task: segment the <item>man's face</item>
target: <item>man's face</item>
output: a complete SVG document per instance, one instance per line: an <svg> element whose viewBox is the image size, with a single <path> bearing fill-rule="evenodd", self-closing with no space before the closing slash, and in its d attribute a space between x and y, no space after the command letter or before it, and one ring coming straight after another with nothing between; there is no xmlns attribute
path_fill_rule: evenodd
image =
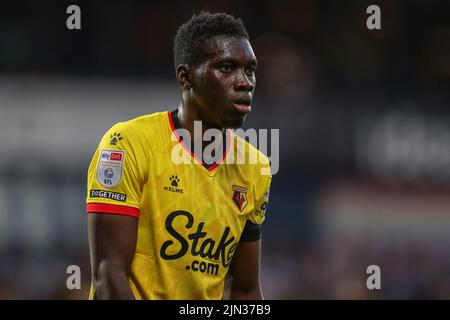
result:
<svg viewBox="0 0 450 320"><path fill-rule="evenodd" d="M251 109L250 107L255 87L255 73L257 62L251 46L248 40L244 38L240 38L223 36L220 36L209 39L205 44L206 60L193 70L192 85L194 100L199 112L201 119L211 125L218 128L236 128L241 126Z"/></svg>

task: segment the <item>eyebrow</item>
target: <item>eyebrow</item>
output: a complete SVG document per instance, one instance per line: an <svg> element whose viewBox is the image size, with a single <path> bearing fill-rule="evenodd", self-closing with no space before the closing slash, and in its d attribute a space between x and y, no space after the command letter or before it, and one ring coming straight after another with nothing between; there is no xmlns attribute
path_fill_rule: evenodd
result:
<svg viewBox="0 0 450 320"><path fill-rule="evenodd" d="M218 59L216 63L227 63L225 62L234 63L238 63L238 60L234 58L228 57L224 58ZM258 65L258 61L255 59L250 59L249 62L249 64L256 67Z"/></svg>

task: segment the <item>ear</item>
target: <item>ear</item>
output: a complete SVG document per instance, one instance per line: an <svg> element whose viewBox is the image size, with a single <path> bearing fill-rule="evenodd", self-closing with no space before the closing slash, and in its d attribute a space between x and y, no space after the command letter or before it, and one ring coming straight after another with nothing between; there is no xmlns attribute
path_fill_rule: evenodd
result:
<svg viewBox="0 0 450 320"><path fill-rule="evenodd" d="M183 90L188 90L192 88L191 77L191 69L189 65L183 64L181 64L177 66L176 72L176 76L178 81L180 85Z"/></svg>

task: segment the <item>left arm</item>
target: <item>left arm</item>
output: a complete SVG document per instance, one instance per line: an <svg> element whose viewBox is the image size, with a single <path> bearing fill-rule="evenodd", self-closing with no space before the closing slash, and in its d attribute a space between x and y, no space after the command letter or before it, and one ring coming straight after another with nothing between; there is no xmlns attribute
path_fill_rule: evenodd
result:
<svg viewBox="0 0 450 320"><path fill-rule="evenodd" d="M237 300L260 300L264 299L263 296L260 283L260 267L261 245L261 239L253 241L240 241L234 255L233 260L230 266L229 275L229 282L230 288L229 295L230 299Z"/></svg>

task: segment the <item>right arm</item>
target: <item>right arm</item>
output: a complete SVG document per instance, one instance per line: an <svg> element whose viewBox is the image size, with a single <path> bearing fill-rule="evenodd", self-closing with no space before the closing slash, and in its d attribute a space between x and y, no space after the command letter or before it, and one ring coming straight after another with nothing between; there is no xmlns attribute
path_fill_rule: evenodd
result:
<svg viewBox="0 0 450 320"><path fill-rule="evenodd" d="M138 220L133 217L115 214L95 213L88 213L88 229L93 283L95 288L95 292L94 299L112 299L131 300L135 299L129 285L128 279L131 265L134 256L136 245Z"/></svg>
<svg viewBox="0 0 450 320"><path fill-rule="evenodd" d="M147 151L144 147L140 133L134 122L120 122L112 127L103 137L91 161L88 172L86 208L88 215L88 228L92 275L93 299L135 299L129 283L132 262L135 254L140 207L141 187L145 182L147 169Z"/></svg>

